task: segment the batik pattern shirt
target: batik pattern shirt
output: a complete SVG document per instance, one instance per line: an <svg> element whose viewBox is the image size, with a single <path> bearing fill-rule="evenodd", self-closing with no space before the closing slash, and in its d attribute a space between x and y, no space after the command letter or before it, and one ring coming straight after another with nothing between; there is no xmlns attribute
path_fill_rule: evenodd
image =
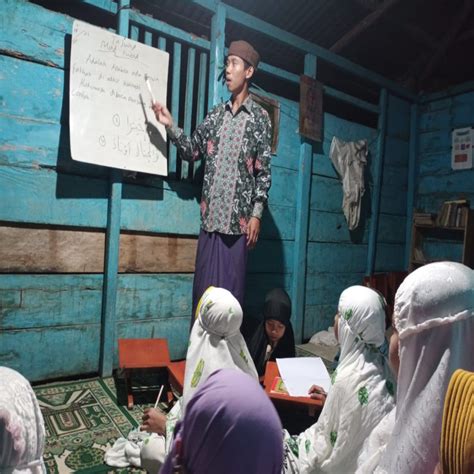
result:
<svg viewBox="0 0 474 474"><path fill-rule="evenodd" d="M201 201L201 215L202 227L205 231L237 235L246 233L249 220L253 216L260 219L267 201L271 180L270 162L271 158L271 123L267 112L248 96L237 112L233 115L231 101L217 105L206 117L190 137L186 136L181 129L175 126L168 128L168 134L178 150L180 157L186 161L205 160L204 176Z"/></svg>

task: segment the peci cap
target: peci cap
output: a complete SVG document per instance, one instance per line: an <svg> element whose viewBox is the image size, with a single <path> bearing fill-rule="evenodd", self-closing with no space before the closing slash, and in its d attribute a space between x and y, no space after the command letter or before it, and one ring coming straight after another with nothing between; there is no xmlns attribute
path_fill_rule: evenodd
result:
<svg viewBox="0 0 474 474"><path fill-rule="evenodd" d="M232 41L228 50L228 56L235 55L248 62L252 66L253 66L256 70L260 59L258 52L254 49L252 45L247 42L242 40Z"/></svg>

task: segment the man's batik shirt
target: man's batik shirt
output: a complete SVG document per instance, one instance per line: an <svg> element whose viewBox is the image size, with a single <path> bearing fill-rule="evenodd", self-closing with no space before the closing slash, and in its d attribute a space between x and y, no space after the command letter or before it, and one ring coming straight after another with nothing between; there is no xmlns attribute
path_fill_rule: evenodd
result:
<svg viewBox="0 0 474 474"><path fill-rule="evenodd" d="M261 218L266 203L271 182L270 162L271 158L271 123L267 112L249 96L234 115L231 101L217 105L206 117L190 137L186 136L180 128L174 126L167 129L168 134L177 148L181 158L190 161L205 159L205 166L201 202L202 227L204 231L238 235L246 233L249 219L253 217Z"/></svg>

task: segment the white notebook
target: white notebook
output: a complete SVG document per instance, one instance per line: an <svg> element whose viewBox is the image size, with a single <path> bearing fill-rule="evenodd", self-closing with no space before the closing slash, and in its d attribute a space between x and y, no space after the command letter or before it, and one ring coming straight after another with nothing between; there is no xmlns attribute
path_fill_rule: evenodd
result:
<svg viewBox="0 0 474 474"><path fill-rule="evenodd" d="M284 382L286 389L291 396L308 397L308 391L312 385L317 385L321 387L328 393L331 385L329 374L321 358L317 357L296 357L294 358L277 358L277 363L280 375Z"/></svg>

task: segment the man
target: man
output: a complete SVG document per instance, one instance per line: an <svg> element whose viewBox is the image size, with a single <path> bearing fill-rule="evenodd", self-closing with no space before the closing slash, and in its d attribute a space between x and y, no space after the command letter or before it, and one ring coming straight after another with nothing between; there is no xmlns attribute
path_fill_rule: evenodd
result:
<svg viewBox="0 0 474 474"><path fill-rule="evenodd" d="M193 318L199 299L210 285L227 289L243 304L247 255L247 250L254 247L258 239L262 214L266 204L271 183L270 160L271 123L267 112L252 100L249 94L249 82L256 70L260 57L251 45L244 41L231 42L225 67L226 86L231 94L231 99L214 107L189 138L175 125L169 110L162 104L156 103L152 105L157 120L166 127L168 135L176 146L182 159L189 161L194 161L201 158L205 159L205 167L201 203L201 229L198 242L193 290Z"/></svg>

